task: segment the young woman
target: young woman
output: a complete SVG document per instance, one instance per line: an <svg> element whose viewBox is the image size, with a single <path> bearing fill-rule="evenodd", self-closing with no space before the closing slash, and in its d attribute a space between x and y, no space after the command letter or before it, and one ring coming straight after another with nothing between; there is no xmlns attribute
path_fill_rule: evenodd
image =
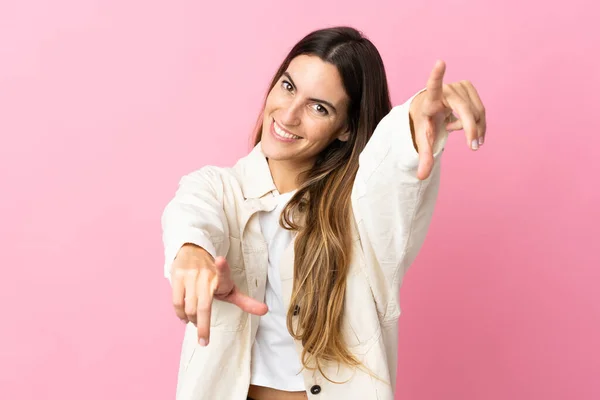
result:
<svg viewBox="0 0 600 400"><path fill-rule="evenodd" d="M430 224L440 180L440 158L449 131L464 129L469 147L476 151L484 142L486 126L483 104L471 82L443 84L445 64L438 60L424 89L402 105L391 108L383 61L374 45L353 28L341 27L312 32L295 45L273 78L257 130L255 148L231 168L204 167L183 177L173 200L166 206L162 219L166 261L165 274L171 281L175 312L187 325L182 349L177 394L179 400L224 400L366 399L393 400L397 360L397 328L400 311L398 291L405 273L417 254Z"/></svg>

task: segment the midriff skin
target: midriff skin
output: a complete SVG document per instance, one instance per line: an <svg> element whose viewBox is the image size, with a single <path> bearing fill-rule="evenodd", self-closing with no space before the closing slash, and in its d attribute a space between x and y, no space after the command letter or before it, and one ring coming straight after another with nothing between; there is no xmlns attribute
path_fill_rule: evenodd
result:
<svg viewBox="0 0 600 400"><path fill-rule="evenodd" d="M253 385L250 385L249 389L248 396L249 397L255 400L303 400L308 399L307 395L305 391L291 392L287 391L283 391L271 388Z"/></svg>

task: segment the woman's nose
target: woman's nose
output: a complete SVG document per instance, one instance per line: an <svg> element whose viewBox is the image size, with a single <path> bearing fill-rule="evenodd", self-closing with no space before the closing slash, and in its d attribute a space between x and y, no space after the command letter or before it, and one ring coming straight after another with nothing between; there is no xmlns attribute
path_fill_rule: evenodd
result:
<svg viewBox="0 0 600 400"><path fill-rule="evenodd" d="M297 126L300 122L300 114L301 110L299 104L292 102L285 108L281 118L281 123L290 126Z"/></svg>

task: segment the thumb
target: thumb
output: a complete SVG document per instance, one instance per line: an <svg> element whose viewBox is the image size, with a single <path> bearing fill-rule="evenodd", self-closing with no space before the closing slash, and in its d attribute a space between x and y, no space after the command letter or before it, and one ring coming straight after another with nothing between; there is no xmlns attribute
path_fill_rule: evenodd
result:
<svg viewBox="0 0 600 400"><path fill-rule="evenodd" d="M268 312L268 306L264 303L258 301L249 296L244 294L236 287L234 287L233 291L229 294L225 300L237 306L244 311L251 314L262 316Z"/></svg>
<svg viewBox="0 0 600 400"><path fill-rule="evenodd" d="M220 284L221 287L227 291L222 295L221 299L235 305L248 313L256 315L263 315L267 313L268 309L267 305L252 298L239 290L231 278L231 273L229 265L227 261L224 257L217 257L215 260L215 265Z"/></svg>
<svg viewBox="0 0 600 400"><path fill-rule="evenodd" d="M215 258L214 262L216 267L219 268L228 268L228 263L225 257L219 256Z"/></svg>
<svg viewBox="0 0 600 400"><path fill-rule="evenodd" d="M228 263L225 257L220 256L215 258L214 264L215 266L216 272L219 278L219 281L223 282L227 282L230 278L231 271Z"/></svg>
<svg viewBox="0 0 600 400"><path fill-rule="evenodd" d="M431 118L429 118L422 124L425 126L415 133L415 139L418 149L419 161L417 173L417 177L421 180L427 179L433 167L434 160L433 159L433 152L432 148L435 137L435 128Z"/></svg>

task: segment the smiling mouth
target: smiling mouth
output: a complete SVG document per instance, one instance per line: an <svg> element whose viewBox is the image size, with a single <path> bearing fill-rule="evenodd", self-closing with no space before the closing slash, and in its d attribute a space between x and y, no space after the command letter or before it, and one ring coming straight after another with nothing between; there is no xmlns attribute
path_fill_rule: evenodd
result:
<svg viewBox="0 0 600 400"><path fill-rule="evenodd" d="M302 139L302 137L292 134L285 130L281 127L279 125L274 119L273 121L273 130L276 136L277 136L282 139L287 140L295 140Z"/></svg>

